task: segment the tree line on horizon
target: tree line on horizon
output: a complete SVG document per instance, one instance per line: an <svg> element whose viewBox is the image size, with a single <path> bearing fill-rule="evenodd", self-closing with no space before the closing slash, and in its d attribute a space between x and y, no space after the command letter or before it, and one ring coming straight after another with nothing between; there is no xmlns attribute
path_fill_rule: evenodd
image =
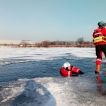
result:
<svg viewBox="0 0 106 106"><path fill-rule="evenodd" d="M18 44L0 44L0 46L4 46L19 47L94 47L93 43L89 41L85 41L83 37L79 38L78 37L77 41L53 41L45 40L38 43L37 42L31 43L27 40L23 40Z"/></svg>

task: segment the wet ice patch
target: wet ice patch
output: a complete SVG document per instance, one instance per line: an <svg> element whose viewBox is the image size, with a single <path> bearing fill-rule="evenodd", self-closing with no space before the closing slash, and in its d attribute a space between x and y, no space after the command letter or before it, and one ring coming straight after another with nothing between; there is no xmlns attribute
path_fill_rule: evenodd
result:
<svg viewBox="0 0 106 106"><path fill-rule="evenodd" d="M47 106L47 104L53 104L51 105L55 106L55 100L51 94L45 87L33 80L29 80L27 81L22 81L15 84L12 84L12 86L9 86L1 89L0 98L0 106L8 106L6 105L11 106Z"/></svg>

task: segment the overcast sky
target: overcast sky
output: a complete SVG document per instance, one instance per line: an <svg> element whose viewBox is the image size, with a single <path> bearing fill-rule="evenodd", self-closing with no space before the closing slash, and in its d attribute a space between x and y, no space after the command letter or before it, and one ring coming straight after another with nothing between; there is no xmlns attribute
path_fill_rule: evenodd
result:
<svg viewBox="0 0 106 106"><path fill-rule="evenodd" d="M92 34L93 30L97 27L97 22L102 20L106 21L106 0L0 0L0 39L4 39L21 40L33 40L37 41L48 40L76 40L80 37L84 37L85 40L91 40L92 38Z"/></svg>

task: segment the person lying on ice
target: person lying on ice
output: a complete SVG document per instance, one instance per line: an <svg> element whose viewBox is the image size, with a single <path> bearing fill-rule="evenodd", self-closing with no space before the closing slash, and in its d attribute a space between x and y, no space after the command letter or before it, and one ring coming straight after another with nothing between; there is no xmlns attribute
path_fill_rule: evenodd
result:
<svg viewBox="0 0 106 106"><path fill-rule="evenodd" d="M65 62L67 63L64 63L60 70L60 72L61 76L66 77L79 76L77 75L84 74L78 67L74 66L72 66L69 62Z"/></svg>

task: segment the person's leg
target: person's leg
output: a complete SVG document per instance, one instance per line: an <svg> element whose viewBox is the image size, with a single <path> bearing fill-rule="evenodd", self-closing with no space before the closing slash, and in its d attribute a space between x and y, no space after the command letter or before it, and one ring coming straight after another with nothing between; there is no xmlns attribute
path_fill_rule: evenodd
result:
<svg viewBox="0 0 106 106"><path fill-rule="evenodd" d="M103 52L106 58L106 45L103 45Z"/></svg>
<svg viewBox="0 0 106 106"><path fill-rule="evenodd" d="M79 74L84 74L84 71L83 73L80 69Z"/></svg>
<svg viewBox="0 0 106 106"><path fill-rule="evenodd" d="M96 48L96 57L97 55L96 64L96 68L95 73L100 73L101 64L102 56L102 46L101 45L97 45Z"/></svg>
<svg viewBox="0 0 106 106"><path fill-rule="evenodd" d="M72 72L72 76L78 76L80 74L76 72Z"/></svg>

